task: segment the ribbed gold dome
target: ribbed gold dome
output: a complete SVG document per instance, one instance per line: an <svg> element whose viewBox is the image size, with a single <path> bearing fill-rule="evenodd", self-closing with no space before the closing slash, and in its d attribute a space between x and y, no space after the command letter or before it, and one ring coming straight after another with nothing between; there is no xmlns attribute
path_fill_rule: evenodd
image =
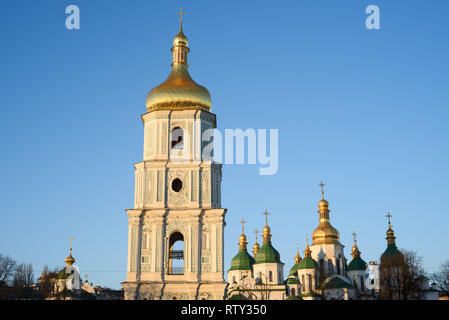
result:
<svg viewBox="0 0 449 320"><path fill-rule="evenodd" d="M173 41L173 58L172 69L167 79L160 85L152 89L147 96L146 101L147 112L158 110L174 110L199 109L209 111L211 107L211 97L209 91L204 87L196 83L191 77L188 71L187 57L189 50L187 37L183 34L182 25L180 31Z"/></svg>

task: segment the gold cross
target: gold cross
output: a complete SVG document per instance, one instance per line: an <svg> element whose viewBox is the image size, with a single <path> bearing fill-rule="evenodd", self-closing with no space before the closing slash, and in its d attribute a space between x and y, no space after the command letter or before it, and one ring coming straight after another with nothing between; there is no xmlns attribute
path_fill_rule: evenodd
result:
<svg viewBox="0 0 449 320"><path fill-rule="evenodd" d="M257 236L259 232L257 231L259 230L255 229L254 232L256 236L256 243L258 239L258 237Z"/></svg>
<svg viewBox="0 0 449 320"><path fill-rule="evenodd" d="M308 247L308 234L306 234L306 241Z"/></svg>
<svg viewBox="0 0 449 320"><path fill-rule="evenodd" d="M186 12L183 12L182 9L181 7L180 12L176 13L180 15L180 20L182 26L182 16L186 14Z"/></svg>
<svg viewBox="0 0 449 320"><path fill-rule="evenodd" d="M357 235L354 230L352 234L354 239L354 244L358 243L356 241L356 237Z"/></svg>
<svg viewBox="0 0 449 320"><path fill-rule="evenodd" d="M72 249L72 242L74 239L71 235L69 239L70 239L70 252Z"/></svg>
<svg viewBox="0 0 449 320"><path fill-rule="evenodd" d="M242 224L242 234L244 234L244 225L246 222L242 217L242 220L240 221Z"/></svg>
<svg viewBox="0 0 449 320"><path fill-rule="evenodd" d="M390 218L393 216L388 212L386 216L384 216L388 218L388 223L390 229L392 226L390 220Z"/></svg>
<svg viewBox="0 0 449 320"><path fill-rule="evenodd" d="M268 224L268 215L270 214L267 210L267 208L263 214L266 216L266 227Z"/></svg>
<svg viewBox="0 0 449 320"><path fill-rule="evenodd" d="M318 185L321 186L322 199L324 200L324 188L325 184L323 182L322 180L321 183Z"/></svg>
<svg viewBox="0 0 449 320"><path fill-rule="evenodd" d="M296 243L297 249L298 254L299 252L299 243Z"/></svg>

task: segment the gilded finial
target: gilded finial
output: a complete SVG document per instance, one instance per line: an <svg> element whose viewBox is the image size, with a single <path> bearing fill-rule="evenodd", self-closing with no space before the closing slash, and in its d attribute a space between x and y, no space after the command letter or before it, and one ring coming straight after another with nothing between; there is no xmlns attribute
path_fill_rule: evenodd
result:
<svg viewBox="0 0 449 320"><path fill-rule="evenodd" d="M306 249L304 251L304 257L311 257L311 251L309 247L308 240L308 234L306 234Z"/></svg>
<svg viewBox="0 0 449 320"><path fill-rule="evenodd" d="M182 31L182 25L183 19L183 15L187 14L187 13L182 11L182 7L180 10L181 11L176 13L180 15L180 31Z"/></svg>
<svg viewBox="0 0 449 320"><path fill-rule="evenodd" d="M389 218L388 219L388 225L390 229L394 226L391 225L391 220L390 219L392 216L389 211L385 217Z"/></svg>
<svg viewBox="0 0 449 320"><path fill-rule="evenodd" d="M323 201L324 199L324 187L325 185L322 180L321 183L318 185L321 187L322 199Z"/></svg>
<svg viewBox="0 0 449 320"><path fill-rule="evenodd" d="M356 240L357 235L354 230L352 234L353 238L354 244L352 248L352 252L351 254L353 259L360 258L361 253L358 248L357 245L357 238Z"/></svg>
<svg viewBox="0 0 449 320"><path fill-rule="evenodd" d="M242 225L242 234L244 234L244 225L246 222L243 217L242 220L240 222Z"/></svg>
<svg viewBox="0 0 449 320"><path fill-rule="evenodd" d="M246 250L247 246L247 239L245 234L244 233L244 225L246 222L242 217L242 220L240 221L242 224L242 233L239 238L239 249L242 250Z"/></svg>
<svg viewBox="0 0 449 320"><path fill-rule="evenodd" d="M264 213L266 222L265 227L263 229L263 239L264 243L267 243L271 241L271 231L268 225L268 215L270 214L267 209L266 209Z"/></svg>
<svg viewBox="0 0 449 320"><path fill-rule="evenodd" d="M253 246L253 255L255 258L260 248L260 245L258 243L258 236L257 236L259 232L258 231L256 228L254 231L256 237L256 241L254 245Z"/></svg>
<svg viewBox="0 0 449 320"><path fill-rule="evenodd" d="M72 242L74 239L71 235L70 238L70 250L69 255L65 260L67 266L71 266L72 265L75 263L75 259L73 258L71 252L72 254Z"/></svg>
<svg viewBox="0 0 449 320"><path fill-rule="evenodd" d="M294 257L295 264L299 264L300 260L301 262L301 257L299 253L299 243L296 243L297 251L295 258Z"/></svg>

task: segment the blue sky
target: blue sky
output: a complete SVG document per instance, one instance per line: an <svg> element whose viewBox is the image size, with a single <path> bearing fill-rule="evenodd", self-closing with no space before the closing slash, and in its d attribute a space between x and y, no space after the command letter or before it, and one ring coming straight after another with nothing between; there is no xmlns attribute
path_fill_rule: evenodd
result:
<svg viewBox="0 0 449 320"><path fill-rule="evenodd" d="M181 6L187 13L184 19L184 30L190 41L190 73L195 80L210 89L219 129L232 128L279 129L279 172L273 176L260 176L257 165L224 166L222 204L228 211L225 233L225 270L236 252L241 218L246 217L248 231L264 227L263 211L268 207L274 244L287 268L291 266L298 241L303 251L306 233L311 234L318 224L317 203L320 199L319 181L324 180L331 211L331 222L339 231L349 260L353 229L359 234L359 247L365 260L378 260L385 247L386 213L390 211L399 246L417 251L423 258L427 271L433 272L449 255L447 247L449 175L449 88L448 1L315 1L136 1L35 1L12 0L0 2L0 135L0 212L1 216L0 253L10 255L19 261L31 262L37 272L45 264L61 267L68 252L70 234L75 237L73 253L82 272L97 284L118 288L125 279L127 248L127 217L124 210L132 207L134 189L133 164L142 160L143 130L140 115L145 112L145 97L149 90L163 81L170 70L171 42L178 29L178 11ZM81 9L81 30L69 31L65 28L65 7L72 3ZM366 30L364 9L371 4L379 5L381 15L381 30ZM251 245L254 236L247 232Z"/></svg>

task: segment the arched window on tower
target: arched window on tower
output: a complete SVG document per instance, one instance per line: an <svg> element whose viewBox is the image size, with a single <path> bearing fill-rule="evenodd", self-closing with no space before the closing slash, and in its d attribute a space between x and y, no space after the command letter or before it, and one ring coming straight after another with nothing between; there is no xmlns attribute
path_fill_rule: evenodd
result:
<svg viewBox="0 0 449 320"><path fill-rule="evenodd" d="M333 263L332 265L332 260L328 260L328 275L332 275L334 272Z"/></svg>
<svg viewBox="0 0 449 320"><path fill-rule="evenodd" d="M181 128L177 127L173 129L171 133L171 148L174 149L183 149L184 147L184 136L183 131Z"/></svg>
<svg viewBox="0 0 449 320"><path fill-rule="evenodd" d="M306 292L306 289L305 284L306 286L305 281L305 276L303 273L301 282L302 288L303 293L305 290Z"/></svg>
<svg viewBox="0 0 449 320"><path fill-rule="evenodd" d="M308 290L311 291L312 289L312 275L309 274L308 277Z"/></svg>
<svg viewBox="0 0 449 320"><path fill-rule="evenodd" d="M365 291L365 288L364 277L363 274L360 278L360 287L361 291Z"/></svg>
<svg viewBox="0 0 449 320"><path fill-rule="evenodd" d="M295 288L291 288L291 296L295 296L295 292L296 294L295 289Z"/></svg>
<svg viewBox="0 0 449 320"><path fill-rule="evenodd" d="M339 256L336 260L337 275L338 273L339 275L341 270L340 266L341 260L341 256Z"/></svg>
<svg viewBox="0 0 449 320"><path fill-rule="evenodd" d="M272 271L269 271L269 282L273 282L273 275Z"/></svg>
<svg viewBox="0 0 449 320"><path fill-rule="evenodd" d="M168 274L184 274L184 237L180 232L176 231L177 232L172 233L169 239L169 257Z"/></svg>

